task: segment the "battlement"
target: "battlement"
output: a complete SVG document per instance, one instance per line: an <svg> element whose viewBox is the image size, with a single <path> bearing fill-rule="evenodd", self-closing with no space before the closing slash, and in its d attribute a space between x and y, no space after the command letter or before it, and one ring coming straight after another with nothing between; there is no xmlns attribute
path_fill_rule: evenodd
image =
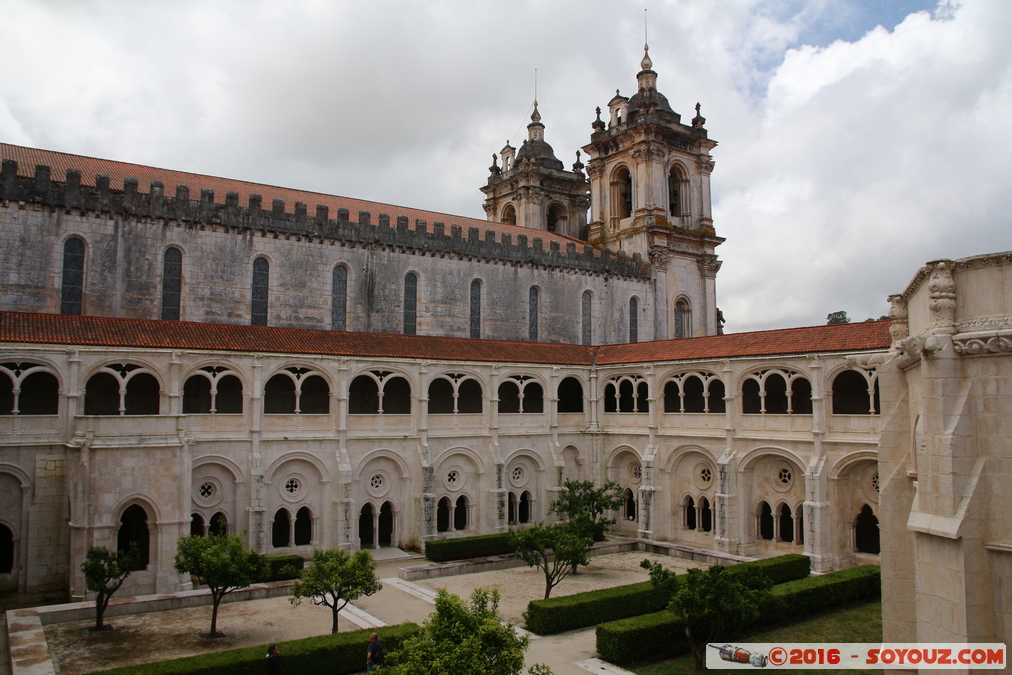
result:
<svg viewBox="0 0 1012 675"><path fill-rule="evenodd" d="M359 211L353 220L349 210L342 208L332 215L327 205L315 205L311 215L306 203L296 201L293 212L288 212L284 199L273 199L271 205L264 205L260 194L250 194L247 206L240 206L238 192L227 191L224 203L216 202L213 189L176 185L174 196L166 196L163 181L151 180L148 193L140 192L138 178L124 178L122 191L111 189L109 175L97 174L94 186L82 185L80 170L67 170L64 182L54 180L49 166L37 164L33 177L18 176L18 162L6 159L0 170L0 201L38 204L45 207L118 214L136 219L151 218L203 226L215 226L240 233L259 232L264 235L305 237L311 240L344 242L350 245L389 247L416 251L422 254L482 259L516 265L531 265L636 278L650 278L652 268L637 254L629 258L621 251L599 250L588 244L565 242L565 251L558 239L550 239L547 250L542 236L517 234L515 243L511 234L470 226L465 233L460 225L416 219L412 227L408 216L379 213L374 224L371 211Z"/></svg>

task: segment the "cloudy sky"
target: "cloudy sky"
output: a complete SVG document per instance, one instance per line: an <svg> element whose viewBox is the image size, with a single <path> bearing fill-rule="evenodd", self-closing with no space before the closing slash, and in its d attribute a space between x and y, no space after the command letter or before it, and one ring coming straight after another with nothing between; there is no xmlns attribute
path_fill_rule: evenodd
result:
<svg viewBox="0 0 1012 675"><path fill-rule="evenodd" d="M660 90L687 120L699 100L711 138L718 140L712 179L715 227L728 241L719 248L718 302L732 331L819 324L833 311L846 310L854 321L887 313L886 295L901 291L925 261L1012 249L1012 2L1003 0L689 0L393 1L172 1L0 0L0 141L317 191L482 218L481 192L493 151L523 139L536 87L547 139L567 166L589 138L595 105L604 107L617 88L631 96L642 52L644 8L648 9L650 51Z"/></svg>

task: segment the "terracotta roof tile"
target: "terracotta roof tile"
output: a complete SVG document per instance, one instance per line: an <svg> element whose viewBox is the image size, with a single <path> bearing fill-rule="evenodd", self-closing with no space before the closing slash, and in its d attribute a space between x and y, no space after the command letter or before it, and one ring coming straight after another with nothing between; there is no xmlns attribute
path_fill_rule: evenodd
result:
<svg viewBox="0 0 1012 675"><path fill-rule="evenodd" d="M571 365L608 365L662 361L692 360L886 349L889 345L888 321L797 328L697 338L594 347L572 345L358 332L349 332L226 324L129 319L12 312L0 312L0 342L15 343L121 347L144 349L180 349L358 357Z"/></svg>
<svg viewBox="0 0 1012 675"><path fill-rule="evenodd" d="M499 242L503 233L512 234L515 243L518 235L542 238L547 250L550 241L559 241L563 251L567 243L575 242L579 253L587 242L559 234L465 217L345 197L166 169L8 144L0 143L0 160L11 159L18 163L17 175L24 177L34 177L36 165L50 166L52 181L64 182L67 170L73 169L81 172L81 185L94 186L96 174L109 175L111 190L122 190L125 177L138 179L138 193L149 194L152 180L163 181L166 196L175 195L175 185L189 186L191 199L200 199L200 189L213 189L215 203L224 204L227 191L238 192L240 206L246 206L250 194L261 194L263 207L270 210L273 199L284 199L287 213L293 213L296 201L305 203L309 214L315 214L316 205L328 206L330 218L335 218L339 208L348 208L351 220L357 221L359 211L370 211L374 224L379 214L386 213L394 220L398 215L409 218L409 229L414 230L416 220L425 220L431 230L434 222L444 222L448 232L451 225L461 225L465 238L469 227L495 231Z"/></svg>

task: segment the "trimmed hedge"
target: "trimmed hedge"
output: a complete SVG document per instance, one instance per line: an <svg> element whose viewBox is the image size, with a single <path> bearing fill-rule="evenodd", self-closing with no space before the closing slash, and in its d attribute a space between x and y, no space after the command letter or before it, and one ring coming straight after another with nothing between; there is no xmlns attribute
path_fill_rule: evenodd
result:
<svg viewBox="0 0 1012 675"><path fill-rule="evenodd" d="M823 575L797 580L774 586L771 592L775 601L761 609L759 624L790 623L811 614L831 610L846 605L881 597L881 581L879 565L866 565ZM668 610L655 613L604 623L597 626L596 635L597 652L602 659L618 665L624 665L658 653L665 653L673 656L689 653L690 649L684 635L684 623Z"/></svg>
<svg viewBox="0 0 1012 675"><path fill-rule="evenodd" d="M516 548L509 545L506 533L469 537L429 541L425 543L425 557L434 562L443 562L480 557L509 554L514 552Z"/></svg>
<svg viewBox="0 0 1012 675"><path fill-rule="evenodd" d="M552 634L659 611L666 608L670 598L654 589L649 581L612 588L530 602L524 616L527 629L540 635ZM758 567L776 584L807 577L810 572L810 559L805 555L789 554L772 558L736 564L728 567L729 573L738 573L752 567Z"/></svg>
<svg viewBox="0 0 1012 675"><path fill-rule="evenodd" d="M264 581L277 581L295 579L299 578L305 565L305 559L299 555L286 555L282 556L269 557L268 561L270 568L269 574ZM284 569L289 566L295 569L293 573Z"/></svg>
<svg viewBox="0 0 1012 675"><path fill-rule="evenodd" d="M364 671L366 650L371 632L378 632L386 654L400 646L404 640L418 632L419 626L413 623L405 623L395 626L368 629L279 643L284 671L304 675L323 675L355 673ZM100 671L102 675L242 675L265 672L266 645L217 652L201 655Z"/></svg>

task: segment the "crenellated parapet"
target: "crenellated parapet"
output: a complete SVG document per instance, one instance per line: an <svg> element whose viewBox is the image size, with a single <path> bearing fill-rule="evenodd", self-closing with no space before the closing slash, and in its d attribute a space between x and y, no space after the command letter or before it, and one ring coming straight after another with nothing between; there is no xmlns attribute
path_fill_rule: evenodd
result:
<svg viewBox="0 0 1012 675"><path fill-rule="evenodd" d="M311 211L305 202L296 202L291 213L282 198L265 205L260 194L250 194L247 204L240 205L238 192L228 191L223 204L216 200L213 189L177 185L168 195L162 181L152 180L146 193L140 191L137 178L125 178L122 191L111 188L108 175L97 174L94 186L82 184L81 171L67 170L64 181L54 180L49 166L37 165L33 176L18 176L18 162L4 159L0 173L0 202L16 202L50 208L115 214L136 219L157 219L195 226L221 228L239 234L260 233L264 236L303 238L321 243L338 241L350 246L386 248L410 251L423 255L452 256L518 266L524 265L641 279L651 278L651 267L638 254L630 257L621 251L615 253L572 241L562 241L550 236L547 248L544 237L517 235L494 229L485 229L416 219L412 225L408 216L402 215L360 211L356 215L341 207L333 214L327 205L316 205Z"/></svg>

